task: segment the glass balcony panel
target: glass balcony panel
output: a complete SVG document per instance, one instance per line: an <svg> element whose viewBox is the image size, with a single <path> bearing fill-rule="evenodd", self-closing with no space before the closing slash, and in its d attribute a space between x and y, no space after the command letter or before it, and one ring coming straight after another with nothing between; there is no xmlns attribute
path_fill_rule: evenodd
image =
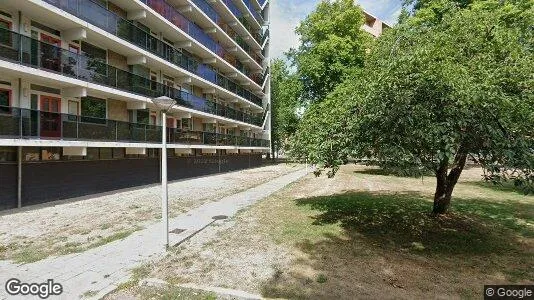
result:
<svg viewBox="0 0 534 300"><path fill-rule="evenodd" d="M22 64L86 81L111 87L149 97L155 97L167 95L178 102L208 113L217 114L216 105L210 101L163 85L157 82L116 68L107 64L100 59L82 55L14 33L0 28L0 57L6 60L18 62ZM191 68L196 67L196 71L209 81L233 90L237 89L237 85L231 81L215 72L211 67L190 61ZM251 95L246 95L251 99Z"/></svg>

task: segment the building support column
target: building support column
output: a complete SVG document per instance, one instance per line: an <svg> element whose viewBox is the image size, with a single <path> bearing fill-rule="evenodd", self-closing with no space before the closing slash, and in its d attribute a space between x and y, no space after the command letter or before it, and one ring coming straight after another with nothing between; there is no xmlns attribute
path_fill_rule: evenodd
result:
<svg viewBox="0 0 534 300"><path fill-rule="evenodd" d="M18 202L17 207L20 208L22 207L22 146L18 146L17 159L18 164L17 181L17 198Z"/></svg>

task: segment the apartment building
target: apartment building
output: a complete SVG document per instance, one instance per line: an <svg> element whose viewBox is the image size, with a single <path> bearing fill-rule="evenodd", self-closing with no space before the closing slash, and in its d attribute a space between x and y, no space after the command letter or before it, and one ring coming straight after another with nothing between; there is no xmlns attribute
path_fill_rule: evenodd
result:
<svg viewBox="0 0 534 300"><path fill-rule="evenodd" d="M162 128L163 121L167 125L168 179L173 180L258 166L270 148L269 11L269 0L1 0L0 5L0 188L0 210L48 202L159 182ZM152 100L161 96L171 97L176 103L164 120Z"/></svg>
<svg viewBox="0 0 534 300"><path fill-rule="evenodd" d="M386 29L391 28L391 26L374 16L368 12L364 10L365 22L363 26L362 25L362 29L370 34L375 38L378 38Z"/></svg>

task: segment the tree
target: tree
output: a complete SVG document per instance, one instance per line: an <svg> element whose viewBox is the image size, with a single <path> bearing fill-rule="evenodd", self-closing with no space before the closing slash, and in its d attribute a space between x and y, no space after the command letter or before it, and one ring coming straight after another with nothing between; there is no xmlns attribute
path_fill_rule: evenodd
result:
<svg viewBox="0 0 534 300"><path fill-rule="evenodd" d="M296 31L300 36L301 43L298 49L289 52L289 57L292 61L303 83L302 101L306 103L310 103L323 100L327 94L333 90L337 84L341 83L351 68L363 66L364 59L371 40L370 36L360 29L364 22L364 15L359 6L355 5L353 0L335 0L333 1L321 1L313 12L297 27Z"/></svg>
<svg viewBox="0 0 534 300"><path fill-rule="evenodd" d="M436 179L433 214L445 214L449 208L454 188L469 157L479 160L494 180L513 179L517 185L532 186L534 179L534 79L532 67L534 63L534 41L532 27L534 15L532 2L487 0L476 2L464 9L454 4L445 9L440 22L416 15L384 35L372 50L365 66L365 72L356 72L355 77L341 84L349 94L331 94L326 103L338 103L349 102L340 113L341 120L330 119L336 131L327 134L336 141L313 140L301 138L310 130L312 110L304 118L297 132L292 152L299 158L307 158L326 167L331 167L334 174L338 165L350 157L377 159L383 166L413 167L434 172ZM322 150L326 142L335 147L325 154ZM324 133L333 129L318 128ZM334 104L325 108L332 109Z"/></svg>
<svg viewBox="0 0 534 300"><path fill-rule="evenodd" d="M299 99L302 89L302 85L297 75L289 71L285 62L280 59L274 59L271 64L271 101L272 105L271 110L272 114L271 123L271 129L272 153L278 153L279 149L284 149L286 140L295 132L299 119L297 113L299 105Z"/></svg>

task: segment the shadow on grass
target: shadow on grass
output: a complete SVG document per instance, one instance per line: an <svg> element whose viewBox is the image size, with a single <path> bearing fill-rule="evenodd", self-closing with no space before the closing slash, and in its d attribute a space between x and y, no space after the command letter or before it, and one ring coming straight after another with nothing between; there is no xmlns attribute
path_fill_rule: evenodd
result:
<svg viewBox="0 0 534 300"><path fill-rule="evenodd" d="M295 200L296 204L317 212L310 220L311 225L339 224L344 230L344 236L329 235L319 242L299 241L296 246L310 257L310 266L325 277L337 281L320 284L302 274L291 274L275 275L263 288L264 296L295 299L304 298L349 298L357 289L354 285L368 287L383 286L386 290L397 284L388 277L379 274L383 266L383 258L391 260L388 265L402 269L409 267L416 274L412 279L408 279L411 275L405 276L406 285L418 286L414 290L435 289L436 276L441 276L439 280L446 286L448 281L456 284L463 271L478 274L488 274L501 271L509 281L534 279L533 258L534 251L522 239L534 236L534 204L527 204L510 201L491 202L483 199L462 199L457 197L453 199L453 208L448 215L437 217L430 216L432 202L428 198L416 193L389 194L364 192L353 192L341 194ZM452 295L477 296L481 287L468 287L464 286L451 291ZM383 295L378 287L375 295ZM432 268L439 265L439 272Z"/></svg>
<svg viewBox="0 0 534 300"><path fill-rule="evenodd" d="M513 182L507 181L509 182L499 183L495 183L483 181L473 181L471 182L465 182L465 184L478 187L489 189L494 191L503 192L509 192L517 194L523 196L527 195L523 189L514 185Z"/></svg>
<svg viewBox="0 0 534 300"><path fill-rule="evenodd" d="M534 205L521 203L507 202L490 202L479 199L463 199L455 198L451 212L447 215L436 217L429 214L432 204L429 199L416 193L398 194L386 194L362 192L296 200L298 205L304 205L322 213L314 217L313 225L339 223L350 234L355 233L380 244L385 247L412 247L415 242L423 245L424 249L419 248L423 253L478 254L498 253L513 248L518 235L530 237L534 236L534 230L525 223L534 223Z"/></svg>
<svg viewBox="0 0 534 300"><path fill-rule="evenodd" d="M368 175L383 176L392 176L406 178L434 177L434 176L431 172L427 171L404 169L396 169L374 168L365 168L367 169L353 171L356 174Z"/></svg>

